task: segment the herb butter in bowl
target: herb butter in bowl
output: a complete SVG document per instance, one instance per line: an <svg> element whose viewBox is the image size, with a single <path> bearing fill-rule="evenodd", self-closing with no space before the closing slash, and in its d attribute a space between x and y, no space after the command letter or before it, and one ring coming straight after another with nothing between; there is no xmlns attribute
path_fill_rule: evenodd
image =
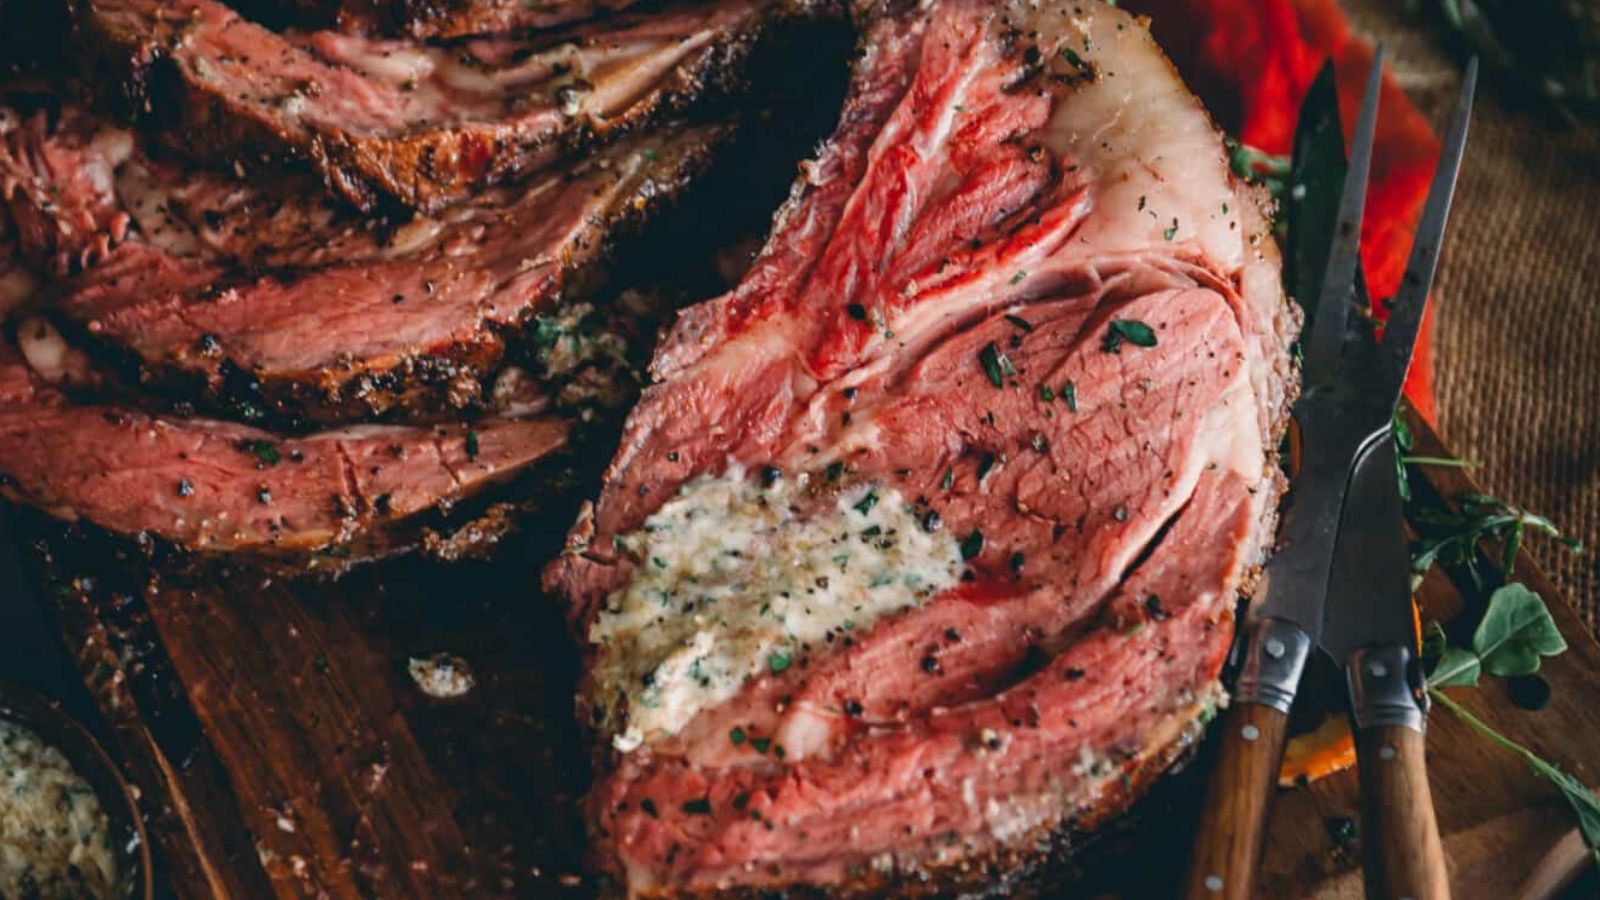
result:
<svg viewBox="0 0 1600 900"><path fill-rule="evenodd" d="M152 892L149 850L131 793L105 753L84 728L48 700L8 685L0 685L0 897L21 900L111 900L149 897Z"/></svg>

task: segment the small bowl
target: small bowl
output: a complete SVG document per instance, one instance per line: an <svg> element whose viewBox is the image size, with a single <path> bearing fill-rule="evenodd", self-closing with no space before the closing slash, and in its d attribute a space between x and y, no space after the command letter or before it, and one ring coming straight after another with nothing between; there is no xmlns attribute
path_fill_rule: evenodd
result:
<svg viewBox="0 0 1600 900"><path fill-rule="evenodd" d="M117 858L119 877L115 896L129 900L154 900L154 877L148 836L138 811L131 787L103 748L83 725L61 709L59 703L14 685L0 682L0 719L31 730L43 743L55 747L94 790L109 823L112 849Z"/></svg>

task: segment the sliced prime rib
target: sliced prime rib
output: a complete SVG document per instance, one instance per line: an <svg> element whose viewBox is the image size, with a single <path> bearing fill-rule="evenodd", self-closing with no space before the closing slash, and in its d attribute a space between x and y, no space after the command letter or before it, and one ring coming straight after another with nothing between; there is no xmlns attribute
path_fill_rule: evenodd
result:
<svg viewBox="0 0 1600 900"><path fill-rule="evenodd" d="M516 184L492 188L437 217L382 218L356 214L302 180L264 179L262 184L198 171L144 153L130 134L76 108L0 117L0 201L11 210L24 258L52 279L35 303L96 345L114 350L147 386L252 421L335 423L375 417L424 419L492 406L495 380L512 345L530 328L545 325L572 274L598 259L615 231L640 220L703 168L730 129L716 125L666 129L613 144L585 160Z"/></svg>
<svg viewBox="0 0 1600 900"><path fill-rule="evenodd" d="M727 0L673 6L647 15L608 18L565 31L531 36L498 35L445 45L369 38L335 31L277 32L249 20L215 0L75 0L78 26L126 112L150 123L182 151L253 168L261 159L297 160L313 167L332 192L366 209L387 198L432 212L483 187L538 169L575 146L616 134L683 106L715 84L738 78L736 63L787 6L756 0Z"/></svg>
<svg viewBox="0 0 1600 900"><path fill-rule="evenodd" d="M1193 740L1215 702L1236 599L1268 549L1281 478L1273 461L1294 379L1289 347L1299 319L1280 288L1280 264L1259 196L1230 176L1222 138L1138 19L1108 5L1052 0L934 0L872 24L836 134L807 166L756 264L733 291L684 311L665 341L598 495L543 578L564 599L587 654L580 708L599 736L597 778L587 805L598 861L633 895L751 894L813 885L833 896L934 891L1035 863L1051 834L1094 827L1124 807Z"/></svg>
<svg viewBox="0 0 1600 900"><path fill-rule="evenodd" d="M9 343L0 345L0 495L68 521L83 520L120 535L157 537L187 550L206 553L227 551L280 560L318 551L339 559L389 551L389 534L414 529L418 520L515 476L566 447L571 425L562 417L500 418L465 424L414 427L369 425L289 437L222 420L153 416L136 408L73 400L57 382L72 365L59 365L64 354L32 345L28 357Z"/></svg>
<svg viewBox="0 0 1600 900"><path fill-rule="evenodd" d="M384 34L419 38L453 38L518 30L548 28L631 6L634 0L248 0L239 4L242 9L275 21L297 24L303 27L333 28L357 34Z"/></svg>

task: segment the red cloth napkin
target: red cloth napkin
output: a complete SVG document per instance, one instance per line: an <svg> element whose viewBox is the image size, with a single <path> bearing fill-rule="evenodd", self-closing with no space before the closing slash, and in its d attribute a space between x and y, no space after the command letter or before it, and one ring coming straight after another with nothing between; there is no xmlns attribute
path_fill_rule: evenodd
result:
<svg viewBox="0 0 1600 900"><path fill-rule="evenodd" d="M1339 85L1342 117L1347 133L1356 116L1372 49L1351 35L1349 25L1334 0L1133 0L1122 5L1151 17L1154 34L1222 126L1250 145L1275 154L1289 153L1301 101L1326 58L1333 58ZM1441 146L1428 123L1391 77L1385 76L1374 150L1370 192L1362 236L1362 256L1376 315L1383 316L1382 301L1393 294L1402 275L1416 223ZM1406 386L1407 398L1427 420L1434 420L1432 380L1432 312L1425 319Z"/></svg>

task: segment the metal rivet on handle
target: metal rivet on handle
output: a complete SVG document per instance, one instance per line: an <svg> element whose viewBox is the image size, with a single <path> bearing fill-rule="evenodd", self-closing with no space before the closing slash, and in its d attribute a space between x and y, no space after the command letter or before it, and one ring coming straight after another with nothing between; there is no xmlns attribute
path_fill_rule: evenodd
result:
<svg viewBox="0 0 1600 900"><path fill-rule="evenodd" d="M1241 729L1241 735L1247 741L1255 741L1260 735L1259 729L1255 726L1251 724L1246 724Z"/></svg>
<svg viewBox="0 0 1600 900"><path fill-rule="evenodd" d="M1220 893L1224 885L1223 879L1219 876L1213 874L1206 877L1204 881L1204 886L1209 892L1216 893Z"/></svg>
<svg viewBox="0 0 1600 900"><path fill-rule="evenodd" d="M1392 746L1383 746L1379 751L1380 758L1386 761L1393 760L1397 755L1396 749Z"/></svg>
<svg viewBox="0 0 1600 900"><path fill-rule="evenodd" d="M1286 652L1286 646L1280 639L1274 638L1270 638L1265 644L1264 648L1267 655L1274 659L1282 658Z"/></svg>
<svg viewBox="0 0 1600 900"><path fill-rule="evenodd" d="M1382 661L1374 661L1369 664L1368 669L1369 673L1374 677L1381 678L1387 677L1389 673L1387 666Z"/></svg>

